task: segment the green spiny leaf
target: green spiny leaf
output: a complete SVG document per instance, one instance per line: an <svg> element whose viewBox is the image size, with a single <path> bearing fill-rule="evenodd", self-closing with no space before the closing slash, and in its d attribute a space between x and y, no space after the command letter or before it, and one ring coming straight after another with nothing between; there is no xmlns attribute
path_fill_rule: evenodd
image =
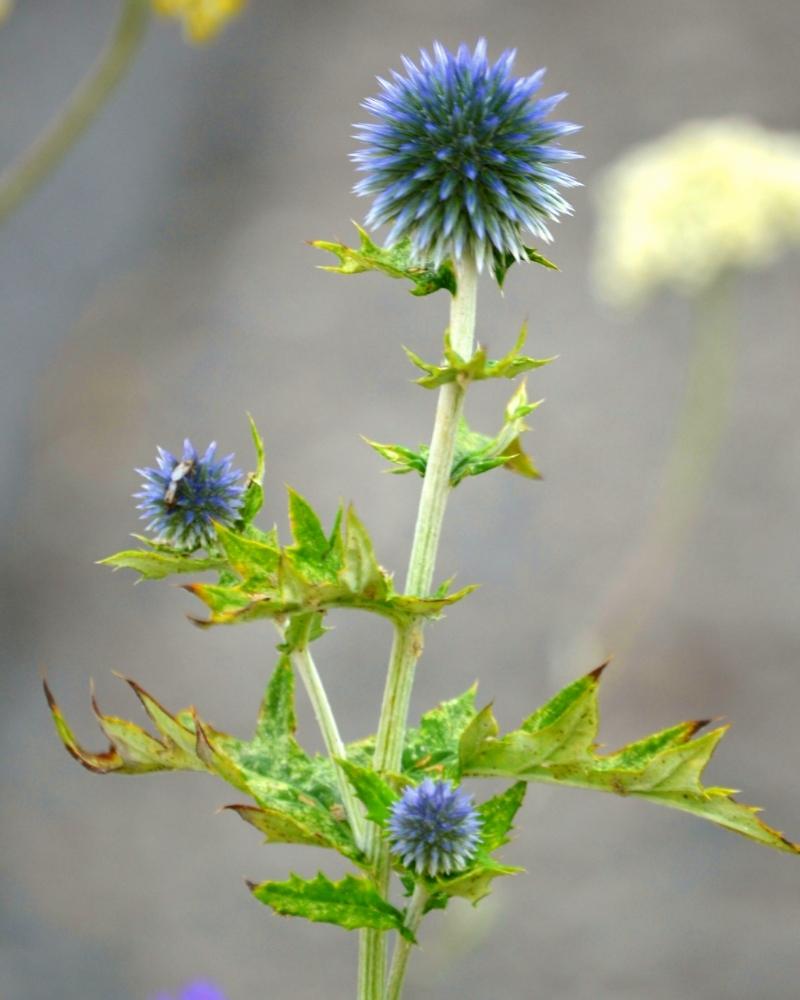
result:
<svg viewBox="0 0 800 1000"><path fill-rule="evenodd" d="M758 819L756 808L733 800L730 789L703 786L700 777L727 727L720 727L700 737L694 735L706 722L688 722L671 727L604 756L596 751L598 724L597 693L602 667L568 686L524 721L520 728L500 737L491 710L484 710L464 733L461 742L461 768L464 775L507 777L587 788L635 796L696 815L765 845L792 853L800 853L800 847Z"/></svg>
<svg viewBox="0 0 800 1000"><path fill-rule="evenodd" d="M399 595L393 589L391 577L377 562L367 531L351 506L343 519L339 514L330 537L325 535L316 514L302 497L290 490L291 519L296 540L294 545L280 550L261 542L222 533L222 542L231 553L231 563L245 575L252 571L253 575L244 580L235 577L216 584L194 583L184 587L208 607L211 613L207 620L195 620L198 625L228 624L265 619L293 620L302 615L316 614L315 637L321 633L320 614L333 607L359 609L379 614L396 622L416 617L437 618L446 607L464 598L475 587L466 587L453 593L442 590L431 596Z"/></svg>
<svg viewBox="0 0 800 1000"><path fill-rule="evenodd" d="M511 379L524 372L544 366L552 362L555 358L537 359L520 354L527 337L527 324L524 324L513 348L502 358L495 360L488 358L486 349L480 345L470 359L463 359L452 347L448 330L445 335L444 351L445 363L440 365L426 362L410 349L404 348L411 362L425 373L422 377L416 380L417 384L430 389L458 380L462 382L501 378Z"/></svg>
<svg viewBox="0 0 800 1000"><path fill-rule="evenodd" d="M403 756L403 772L417 780L425 776L443 779L459 779L459 742L463 733L476 714L475 703L477 684L456 698L444 702L422 716L418 727L407 732Z"/></svg>
<svg viewBox="0 0 800 1000"><path fill-rule="evenodd" d="M161 550L135 549L122 551L100 560L98 564L110 566L115 570L122 569L132 569L140 574L140 579L156 580L165 578L172 574L197 573L222 568L225 564L224 558L216 557L193 557L184 553Z"/></svg>
<svg viewBox="0 0 800 1000"><path fill-rule="evenodd" d="M471 902L474 906L491 892L491 883L499 877L517 874L525 870L519 867L502 865L484 853L480 853L467 870L459 874L436 880L425 880L426 885L434 898L439 897L462 897Z"/></svg>
<svg viewBox="0 0 800 1000"><path fill-rule="evenodd" d="M360 865L364 861L354 842L339 797L333 763L328 759L308 756L294 739L293 677L287 656L281 658L268 688L253 739L245 742L215 730L189 710L173 715L132 680L130 684L161 737L160 741L134 724L102 713L93 705L100 726L111 741L108 751L97 755L81 748L49 691L45 687L57 732L68 751L89 769L101 773L141 773L160 770L208 771L254 799L257 809L242 816L274 840L285 839L334 849Z"/></svg>
<svg viewBox="0 0 800 1000"><path fill-rule="evenodd" d="M541 479L539 471L522 447L520 436L528 428L523 419L543 402L528 402L524 381L513 395L505 408L504 423L499 433L493 437L472 430L463 417L460 421L457 432L450 482L455 488L465 477L478 475L500 466L531 479ZM372 448L398 468L390 470L400 475L414 470L424 477L429 454L429 446L421 445L417 451L395 444L383 444L365 439Z"/></svg>
<svg viewBox="0 0 800 1000"><path fill-rule="evenodd" d="M455 270L449 260L436 269L431 265L421 265L416 262L410 239L404 239L390 248L382 248L376 245L362 227L354 223L360 238L360 246L356 249L340 243L318 240L310 242L313 247L332 253L339 259L339 266L324 266L320 269L348 275L378 270L396 279L408 279L414 284L411 293L417 296L424 296L444 288L454 295L456 290Z"/></svg>
<svg viewBox="0 0 800 1000"><path fill-rule="evenodd" d="M404 927L403 914L382 897L368 878L346 875L340 882L333 882L320 872L313 880L306 880L294 874L285 882L266 882L250 885L253 896L282 915L303 917L312 921L336 924L349 930L364 928L384 930L396 930L412 941L414 936Z"/></svg>
<svg viewBox="0 0 800 1000"><path fill-rule="evenodd" d="M329 542L318 517L308 502L292 488L288 488L289 504L289 517L292 533L295 541L290 550L295 553L300 560L313 564L319 564L323 562L329 548Z"/></svg>
<svg viewBox="0 0 800 1000"><path fill-rule="evenodd" d="M362 594L371 599L384 600L389 592L388 579L375 558L372 543L366 530L351 505L347 511L345 526L344 551L344 565L339 576L351 592Z"/></svg>
<svg viewBox="0 0 800 1000"><path fill-rule="evenodd" d="M230 566L247 584L258 586L274 579L277 572L280 554L278 547L247 536L217 523L215 527L218 540Z"/></svg>
<svg viewBox="0 0 800 1000"><path fill-rule="evenodd" d="M294 735L297 727L295 711L294 674L289 657L285 655L280 658L267 686L259 711L254 739L262 743L278 742Z"/></svg>
<svg viewBox="0 0 800 1000"><path fill-rule="evenodd" d="M481 818L481 839L483 851L488 855L508 843L508 834L512 828L514 818L523 802L527 788L527 782L519 781L505 791L487 800L478 807L478 812Z"/></svg>
<svg viewBox="0 0 800 1000"><path fill-rule="evenodd" d="M398 795L390 785L375 771L357 764L350 760L342 759L337 761L350 782L357 796L366 808L366 815L368 819L380 826L384 826L389 817L393 803L398 800Z"/></svg>
<svg viewBox="0 0 800 1000"><path fill-rule="evenodd" d="M382 444L365 437L364 440L380 455L397 467L387 471L400 475L415 471L424 477L429 449L425 446L421 446L418 452L400 445L392 444Z"/></svg>
<svg viewBox="0 0 800 1000"><path fill-rule="evenodd" d="M507 253L502 261L498 260L493 269L493 273L499 287L502 289L508 271L513 264L517 262L513 254ZM535 249L530 247L525 247L524 251L527 257L528 261L542 265L546 268L558 271L559 268Z"/></svg>
<svg viewBox="0 0 800 1000"><path fill-rule="evenodd" d="M319 612L305 612L293 616L284 631L284 641L277 646L281 652L290 653L322 637L328 630L322 625L323 617Z"/></svg>
<svg viewBox="0 0 800 1000"><path fill-rule="evenodd" d="M265 470L265 454L264 445L253 417L248 414L248 418L253 442L257 458L256 470L250 474L244 495L239 521L241 526L246 526L251 523L260 510L263 504L263 482Z"/></svg>
<svg viewBox="0 0 800 1000"><path fill-rule="evenodd" d="M337 845L318 829L301 821L297 816L273 807L263 807L247 805L231 805L224 808L236 813L243 820L253 826L265 835L265 843L294 843L317 847L338 849Z"/></svg>

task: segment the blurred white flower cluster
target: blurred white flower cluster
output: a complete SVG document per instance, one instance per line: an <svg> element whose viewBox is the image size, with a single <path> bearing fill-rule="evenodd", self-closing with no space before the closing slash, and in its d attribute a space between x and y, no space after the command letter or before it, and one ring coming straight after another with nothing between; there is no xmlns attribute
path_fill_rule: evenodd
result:
<svg viewBox="0 0 800 1000"><path fill-rule="evenodd" d="M658 140L632 149L611 168L599 189L599 221L595 260L595 280L601 296L614 304L629 305L640 302L662 286L692 297L727 270L761 266L771 261L786 245L800 244L800 136L771 132L748 120L724 119L686 123Z"/></svg>

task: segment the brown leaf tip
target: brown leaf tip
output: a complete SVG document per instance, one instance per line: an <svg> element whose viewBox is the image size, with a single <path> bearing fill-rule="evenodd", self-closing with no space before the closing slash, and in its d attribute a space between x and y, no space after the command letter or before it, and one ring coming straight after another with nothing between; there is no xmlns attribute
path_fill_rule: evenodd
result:
<svg viewBox="0 0 800 1000"><path fill-rule="evenodd" d="M611 662L611 656L588 674L588 677L598 681Z"/></svg>
<svg viewBox="0 0 800 1000"><path fill-rule="evenodd" d="M59 708L52 692L47 682L46 678L42 678L43 689L50 709L53 714L60 714Z"/></svg>

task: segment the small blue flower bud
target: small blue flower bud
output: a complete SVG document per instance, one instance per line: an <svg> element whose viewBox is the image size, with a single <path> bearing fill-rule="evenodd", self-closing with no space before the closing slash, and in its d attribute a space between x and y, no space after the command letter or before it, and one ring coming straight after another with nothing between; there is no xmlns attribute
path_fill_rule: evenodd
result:
<svg viewBox="0 0 800 1000"><path fill-rule="evenodd" d="M140 519L149 521L147 530L155 533L157 540L181 548L192 550L212 544L214 539L213 523L231 524L237 519L243 500L242 470L232 468L233 454L215 461L216 443L212 442L201 457L187 438L181 459L158 447L157 468L150 467L135 470L145 479L141 491L133 495L142 501L136 507L143 512Z"/></svg>
<svg viewBox="0 0 800 1000"><path fill-rule="evenodd" d="M362 104L378 121L357 125L356 138L366 146L351 156L365 176L354 186L356 194L375 197L366 220L369 226L391 225L389 244L410 238L417 257L438 266L447 258L473 257L479 268L505 260L506 254L525 260L523 232L527 230L544 241L552 239L547 225L572 209L556 188L578 186L577 181L554 165L580 156L559 146L558 140L580 128L570 122L545 120L566 94L536 100L533 96L542 84L544 69L522 79L510 76L515 52L506 51L493 66L487 61L485 40L481 39L472 53L464 44L454 54L435 42L433 58L422 49L419 66L403 56L406 76L393 71L391 82L378 77L382 92Z"/></svg>
<svg viewBox="0 0 800 1000"><path fill-rule="evenodd" d="M454 789L449 781L434 781L426 778L420 785L406 788L401 798L394 804L388 824L391 851L411 870L434 877L464 870L475 854L480 840L481 820L474 807L472 798Z"/></svg>

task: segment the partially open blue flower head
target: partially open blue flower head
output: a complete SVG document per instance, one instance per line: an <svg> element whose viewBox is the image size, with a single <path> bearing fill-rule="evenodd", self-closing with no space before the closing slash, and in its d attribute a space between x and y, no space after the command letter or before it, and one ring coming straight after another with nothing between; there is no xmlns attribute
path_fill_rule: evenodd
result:
<svg viewBox="0 0 800 1000"><path fill-rule="evenodd" d="M454 789L449 781L435 781L426 778L420 785L406 788L401 798L394 804L388 824L391 851L402 860L403 864L421 874L436 877L465 869L474 856L480 840L481 821L474 807L471 797Z"/></svg>
<svg viewBox="0 0 800 1000"><path fill-rule="evenodd" d="M579 125L547 118L565 94L536 99L545 70L517 79L510 74L516 52L507 50L492 66L487 59L485 40L481 39L472 52L463 44L455 54L435 42L432 57L423 49L418 65L403 56L406 76L393 71L391 81L378 77L382 92L362 104L378 121L357 126L356 137L366 146L351 156L365 175L355 187L356 194L375 197L366 221L372 227L390 223L389 244L410 237L417 257L437 266L447 258L473 257L479 268L507 258L525 259L523 233L527 230L543 241L552 239L547 225L572 209L557 188L578 186L578 182L556 165L580 156L559 146L558 140L577 131Z"/></svg>
<svg viewBox="0 0 800 1000"><path fill-rule="evenodd" d="M190 443L186 438L181 459L158 447L157 466L136 470L145 480L140 491L133 496L141 501L136 507L143 512L140 519L148 521L147 530L155 533L157 540L183 549L192 550L212 544L215 537L213 523L230 524L237 519L243 500L244 488L242 471L233 468L233 454L215 460L216 443L212 442L201 456Z"/></svg>
<svg viewBox="0 0 800 1000"><path fill-rule="evenodd" d="M183 988L176 1000L227 1000L225 995L216 987L212 984L201 981L197 981ZM160 994L152 1000L175 1000L173 997L166 994Z"/></svg>

